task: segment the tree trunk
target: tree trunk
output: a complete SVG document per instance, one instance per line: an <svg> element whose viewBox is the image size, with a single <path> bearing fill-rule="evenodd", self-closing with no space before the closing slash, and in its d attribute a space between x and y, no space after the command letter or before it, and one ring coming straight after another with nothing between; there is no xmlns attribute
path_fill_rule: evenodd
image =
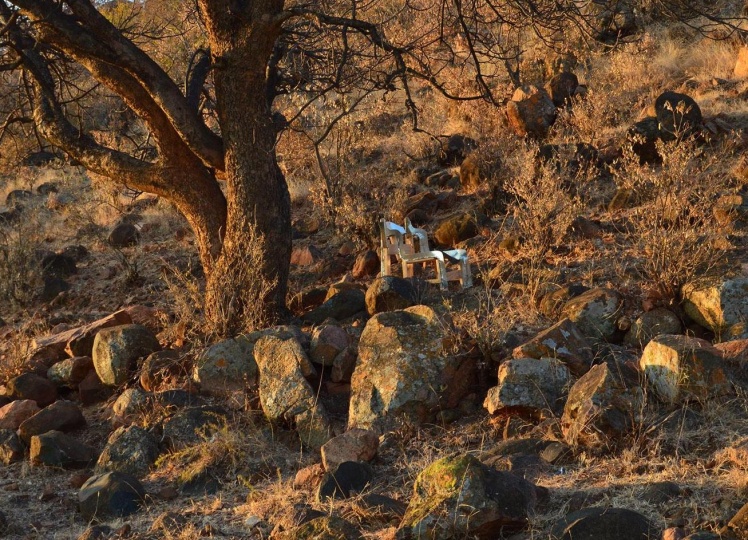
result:
<svg viewBox="0 0 748 540"><path fill-rule="evenodd" d="M267 11L276 11L283 2L269 3L257 2L255 6L256 11L246 17L246 25L233 21L237 25L228 32L210 32L218 113L224 142L225 158L227 217L222 253L208 279L206 297L206 314L210 322L223 333L230 334L247 329L247 320L257 320L259 310L264 324L276 322L285 315L285 308L291 249L290 197L285 179L277 164L275 150L276 136L271 107L267 100L267 64L280 28L273 24ZM260 268L247 268L254 260L249 256L251 242L257 242L257 231L263 235L263 260L254 262ZM260 282L265 283L261 298L255 298ZM259 13L263 4L267 7L265 13Z"/></svg>

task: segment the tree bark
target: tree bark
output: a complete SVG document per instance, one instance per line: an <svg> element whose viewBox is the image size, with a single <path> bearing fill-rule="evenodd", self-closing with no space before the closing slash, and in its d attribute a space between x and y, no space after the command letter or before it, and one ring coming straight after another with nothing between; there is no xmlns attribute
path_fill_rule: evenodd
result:
<svg viewBox="0 0 748 540"><path fill-rule="evenodd" d="M225 330L229 333L239 331L243 316L251 310L262 310L267 324L284 317L291 250L290 198L287 183L276 161L276 130L267 96L267 65L280 31L283 2L265 1L242 3L203 0L201 6L209 32L218 112L224 144L227 204L226 228L221 255L208 279L206 299L206 313L210 321L226 317L226 298L233 298L231 310L238 319ZM242 286L246 275L248 242L257 241L255 231L259 231L264 237L264 259L254 278L267 282L266 296L256 305L247 305L248 298L236 294L235 287Z"/></svg>

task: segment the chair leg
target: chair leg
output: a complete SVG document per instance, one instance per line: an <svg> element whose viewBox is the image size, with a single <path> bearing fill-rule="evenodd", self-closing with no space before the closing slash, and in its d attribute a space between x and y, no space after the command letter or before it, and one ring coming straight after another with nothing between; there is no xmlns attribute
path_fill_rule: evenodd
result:
<svg viewBox="0 0 748 540"><path fill-rule="evenodd" d="M413 271L412 268L412 264L407 263L404 259L402 262L402 270L403 278L406 279L410 277L411 277Z"/></svg>
<svg viewBox="0 0 748 540"><path fill-rule="evenodd" d="M385 276L390 275L390 259L389 250L386 248L382 248L380 251L380 264L381 276Z"/></svg>
<svg viewBox="0 0 748 540"><path fill-rule="evenodd" d="M444 262L437 259L436 261L437 267L437 271L438 277L440 281L440 286L441 290L448 290L448 282L446 266Z"/></svg>
<svg viewBox="0 0 748 540"><path fill-rule="evenodd" d="M460 261L460 265L462 277L461 282L463 289L472 287L472 279L470 267L469 263L467 258Z"/></svg>

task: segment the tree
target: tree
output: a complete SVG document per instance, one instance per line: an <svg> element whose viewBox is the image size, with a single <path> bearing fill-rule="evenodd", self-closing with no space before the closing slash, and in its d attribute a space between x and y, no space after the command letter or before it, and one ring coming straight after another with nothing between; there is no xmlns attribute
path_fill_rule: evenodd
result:
<svg viewBox="0 0 748 540"><path fill-rule="evenodd" d="M3 71L21 69L30 114L18 114L19 121L32 119L42 137L74 158L86 168L125 186L157 194L173 202L192 226L207 279L205 309L208 320L224 320L223 333L239 332L244 312L260 301L271 320L281 317L285 308L291 244L289 192L275 155L278 134L324 96L332 93L352 95L352 105L339 111L341 118L371 93L400 91L418 130L417 109L410 86L413 79L425 81L452 99L486 99L499 104L493 79L498 75L485 67L503 61L519 84L519 75L511 64L522 52L514 44L520 31L530 31L550 42L572 26L589 35L592 21L587 0L392 0L377 2L330 0L311 2L272 0L196 0L194 8L205 31L205 42L194 58L191 76L182 89L171 74L139 45L147 34L108 20L98 3L90 0L15 0L0 3ZM105 145L86 132L85 123L75 116L74 98L88 92L70 82L70 74L81 67L98 83L115 93L140 121L154 152L141 152ZM263 298L250 298L242 291L241 267L247 243L256 240L255 229L264 235L262 278L272 285ZM207 82L211 81L218 127L211 130L197 105ZM286 119L273 110L277 98L294 93L306 98L294 117ZM446 79L442 75L457 64L476 83L469 87ZM454 39L460 34L466 43L466 56L455 49ZM318 143L330 130L329 125L313 138Z"/></svg>

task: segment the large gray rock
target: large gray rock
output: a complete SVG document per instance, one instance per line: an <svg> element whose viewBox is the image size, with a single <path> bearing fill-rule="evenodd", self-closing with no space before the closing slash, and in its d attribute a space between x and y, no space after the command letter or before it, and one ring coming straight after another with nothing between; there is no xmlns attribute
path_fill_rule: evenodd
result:
<svg viewBox="0 0 748 540"><path fill-rule="evenodd" d="M427 306L415 306L405 310L381 313L369 320L361 336L359 344L359 358L351 379L351 395L348 425L382 432L394 426L400 416L417 423L429 420L439 408L452 408L472 389L473 365L471 361L458 358L454 354L448 323Z"/></svg>
<svg viewBox="0 0 748 540"><path fill-rule="evenodd" d="M84 520L89 521L97 520L104 521L110 518L126 517L138 511L144 502L145 490L139 481L133 476L117 472L112 472L102 475L97 475L90 478L81 488L78 495L79 509Z"/></svg>
<svg viewBox="0 0 748 540"><path fill-rule="evenodd" d="M366 295L366 302L367 312L372 316L378 313L403 309L416 305L417 301L417 291L410 280L401 278L396 276L383 276L374 280L367 290Z"/></svg>
<svg viewBox="0 0 748 540"><path fill-rule="evenodd" d="M25 447L16 433L10 429L0 429L0 460L5 466L23 460L25 449Z"/></svg>
<svg viewBox="0 0 748 540"><path fill-rule="evenodd" d="M302 442L311 448L318 449L332 437L328 416L314 390L305 378L314 374L315 370L299 342L293 335L266 335L256 342L254 353L259 370L259 391L261 404L266 417L272 422L280 422L294 426Z"/></svg>
<svg viewBox="0 0 748 540"><path fill-rule="evenodd" d="M553 412L559 409L560 401L566 394L571 383L571 376L568 368L558 360L547 358L539 359L523 358L507 360L500 365L498 375L498 386L491 388L484 402L484 407L492 414L505 409L535 412L546 410Z"/></svg>
<svg viewBox="0 0 748 540"><path fill-rule="evenodd" d="M320 324L329 318L340 321L366 310L365 293L357 288L348 288L336 292L331 296L328 292L328 297L323 304L303 315L304 322L314 324Z"/></svg>
<svg viewBox="0 0 748 540"><path fill-rule="evenodd" d="M242 391L247 387L255 386L257 382L257 366L254 356L254 345L263 334L262 332L252 332L252 333L219 342L206 349L198 358L193 371L193 380L199 384L203 393L220 397L234 391Z"/></svg>
<svg viewBox="0 0 748 540"><path fill-rule="evenodd" d="M533 484L511 473L498 471L484 465L470 454L460 454L435 461L421 472L415 482L413 496L397 533L398 540L425 538L436 540L450 540L456 538L478 538L488 540L510 532L520 530L526 526L538 499L538 490Z"/></svg>
<svg viewBox="0 0 748 540"><path fill-rule="evenodd" d="M96 449L82 443L70 436L58 431L50 431L41 435L33 436L30 441L30 460L33 464L64 468L83 468L88 466L96 460L97 454Z"/></svg>
<svg viewBox="0 0 748 540"><path fill-rule="evenodd" d="M655 100L655 110L660 129L660 135L663 140L668 141L689 137L698 131L703 123L702 113L697 103L690 96L670 91L665 91Z"/></svg>
<svg viewBox="0 0 748 540"><path fill-rule="evenodd" d="M671 311L664 308L657 308L644 313L635 320L631 326L624 339L624 343L631 346L645 347L653 337L665 334L676 334L680 333L682 326L679 318Z"/></svg>
<svg viewBox="0 0 748 540"><path fill-rule="evenodd" d="M748 337L748 277L739 277L725 280L690 283L683 287L684 309L691 318L700 325L714 332L723 339L728 339L738 337Z"/></svg>
<svg viewBox="0 0 748 540"><path fill-rule="evenodd" d="M649 385L653 388L660 399L667 403L681 403L691 400L701 400L711 397L732 393L732 386L722 352L714 347L707 341L682 335L661 335L650 341L643 351L640 361L640 369L644 374Z"/></svg>
<svg viewBox="0 0 748 540"><path fill-rule="evenodd" d="M75 387L84 380L86 376L93 368L93 362L91 357L74 357L58 362L51 366L47 372L47 377L50 381L58 386Z"/></svg>
<svg viewBox="0 0 748 540"><path fill-rule="evenodd" d="M226 426L226 413L217 407L203 406L197 406L179 410L165 420L162 425L162 439L169 448L178 451L205 441L218 431Z"/></svg>
<svg viewBox="0 0 748 540"><path fill-rule="evenodd" d="M153 333L146 327L139 325L132 324L103 329L96 334L93 346L93 361L96 372L102 382L110 386L119 386L126 382L138 359L146 357L160 348L159 342Z"/></svg>
<svg viewBox="0 0 748 540"><path fill-rule="evenodd" d="M607 340L613 337L617 329L616 324L622 300L619 294L611 289L597 288L585 292L567 302L563 309L563 314L576 324L580 331L589 338Z"/></svg>
<svg viewBox="0 0 748 540"><path fill-rule="evenodd" d="M143 477L149 473L151 465L156 461L159 454L159 445L155 437L149 432L137 426L119 428L111 434L104 449L99 457L95 467L95 474L102 474L115 471L128 474L137 477Z"/></svg>
<svg viewBox="0 0 748 540"><path fill-rule="evenodd" d="M641 389L620 373L612 370L608 364L604 363L595 366L572 386L564 408L561 425L565 441L573 447L580 446L602 451L617 447L624 436L630 432L640 419L643 396Z"/></svg>
<svg viewBox="0 0 748 540"><path fill-rule="evenodd" d="M593 352L589 343L576 325L568 319L564 319L538 334L527 342L515 348L513 354L513 358L556 358L565 364L574 375L580 376L587 372L591 366L594 356Z"/></svg>

